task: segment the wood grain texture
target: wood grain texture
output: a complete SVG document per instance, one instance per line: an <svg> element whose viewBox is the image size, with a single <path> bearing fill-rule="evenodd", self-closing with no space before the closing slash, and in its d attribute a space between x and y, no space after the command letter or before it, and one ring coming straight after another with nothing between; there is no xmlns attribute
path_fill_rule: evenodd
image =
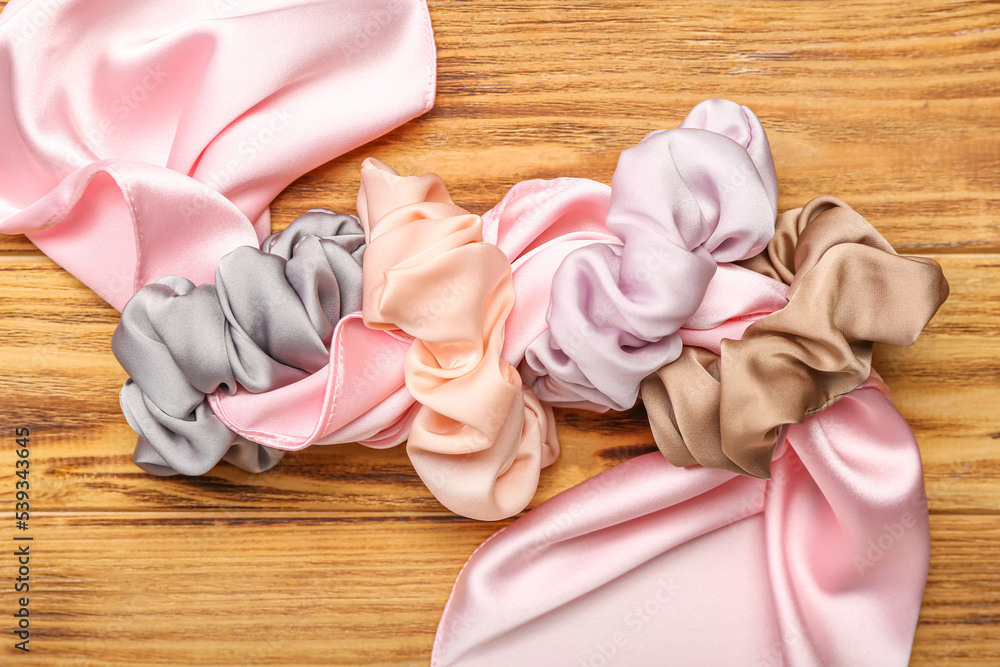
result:
<svg viewBox="0 0 1000 667"><path fill-rule="evenodd" d="M707 96L728 97L750 106L762 118L773 147L784 210L822 193L840 195L870 219L902 253L929 254L943 263L953 294L915 347L877 349L875 364L921 443L932 522L932 563L913 656L914 665L1000 665L1000 239L1000 2L705 2L509 0L505 2L430 1L439 51L438 104L429 114L293 182L271 207L276 230L313 205L353 212L360 160L372 154L406 173L434 171L444 176L457 202L483 213L520 179L573 175L609 182L619 152L654 128L675 126L691 106ZM33 531L38 549L32 572L33 652L22 662L41 665L427 664L434 630L454 578L470 552L500 525L466 521L444 511L420 484L401 448L379 452L356 445L317 447L288 455L275 471L253 476L224 465L197 479L149 477L130 464L133 436L118 408L117 392L125 377L108 350L118 314L20 237L0 236L0 509L13 507L13 427L31 426ZM625 414L557 411L563 456L545 473L534 503L653 448L641 406ZM0 587L7 589L13 561L0 558ZM10 641L2 640L0 664L11 663ZM10 592L0 597L0 616L13 604ZM0 523L0 538L10 540L13 527Z"/></svg>
<svg viewBox="0 0 1000 667"><path fill-rule="evenodd" d="M62 512L35 516L35 557L31 592L38 651L23 662L41 665L207 665L264 664L309 665L426 665L434 631L455 574L477 545L497 527L448 515L366 513L222 512L195 513ZM995 640L1000 620L994 609L1000 584L1000 516L934 516L931 567L913 664L996 664ZM0 655L12 655L6 644Z"/></svg>
<svg viewBox="0 0 1000 667"><path fill-rule="evenodd" d="M797 207L816 194L835 193L855 205L899 248L951 247L990 252L1000 247L1000 230L992 213L1000 200L1000 153L996 139L1000 125L1000 35L997 2L951 2L947 0L820 2L706 2L537 0L462 2L430 1L439 52L438 105L424 117L299 179L273 206L274 221L283 228L307 206L323 205L346 211L354 210L360 160L372 154L406 172L435 171L449 184L457 201L477 213L491 207L517 180L572 175L609 182L619 152L653 129L676 126L693 104L709 96L727 97L750 106L762 118L772 143L778 169L782 208ZM0 238L0 251L20 253L32 251L24 238Z"/></svg>

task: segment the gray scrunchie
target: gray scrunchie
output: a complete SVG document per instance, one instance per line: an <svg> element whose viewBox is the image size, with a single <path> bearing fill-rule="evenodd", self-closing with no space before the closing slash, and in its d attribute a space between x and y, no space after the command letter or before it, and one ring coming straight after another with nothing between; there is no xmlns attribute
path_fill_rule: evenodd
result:
<svg viewBox="0 0 1000 667"><path fill-rule="evenodd" d="M212 411L205 396L219 389L232 395L240 385L250 392L261 393L293 383L323 368L329 361L329 346L338 320L361 308L364 232L356 217L316 208L297 218L288 228L265 239L260 249L244 246L222 257L216 270L216 283L196 286L184 277L168 276L143 287L126 305L112 340L112 352L130 377L120 392L120 405L129 424L139 435L133 459L141 469L156 475L202 475L223 459L246 470L257 473L275 466L285 452L237 437Z"/></svg>

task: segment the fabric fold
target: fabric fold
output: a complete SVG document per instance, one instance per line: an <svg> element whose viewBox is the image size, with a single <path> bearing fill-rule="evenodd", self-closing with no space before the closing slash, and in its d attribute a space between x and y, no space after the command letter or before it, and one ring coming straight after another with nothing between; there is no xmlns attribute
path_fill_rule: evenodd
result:
<svg viewBox="0 0 1000 667"><path fill-rule="evenodd" d="M221 258L214 284L195 285L182 277L168 276L142 288L126 305L112 340L112 350L130 377L121 391L121 404L127 420L139 436L134 459L141 468L155 474L204 474L222 458L255 472L275 465L282 453L238 437L213 413L205 395L218 391L233 395L239 386L254 393L268 392L301 380L327 366L335 327L343 317L361 309L362 260L365 249L364 233L357 218L315 208L300 217L286 229L267 238L260 248L240 247Z"/></svg>
<svg viewBox="0 0 1000 667"><path fill-rule="evenodd" d="M788 305L750 325L739 340L723 340L720 356L700 348L685 348L681 358L644 379L641 392L657 445L672 464L682 466L698 464L768 478L772 454L785 424L798 423L833 404L869 378L874 341L901 346L912 345L948 295L948 284L939 265L931 259L899 256L863 217L837 198L822 197L778 217L775 236L765 252L741 265L788 284Z"/></svg>
<svg viewBox="0 0 1000 667"><path fill-rule="evenodd" d="M554 497L490 538L473 554L458 578L438 628L431 664L435 667L523 665L678 664L907 665L929 561L929 527L919 450L905 421L892 404L881 381L874 375L834 404L785 428L767 480L706 467L677 468L657 453L638 457ZM723 263L712 279L700 308L679 332L696 365L724 353L722 347L785 305L786 285L744 268ZM676 419L685 425L685 410L694 405L693 422L700 420L700 399L712 393L712 377L670 406ZM767 395L774 403L797 401L776 383ZM752 403L734 409L754 411Z"/></svg>
<svg viewBox="0 0 1000 667"><path fill-rule="evenodd" d="M11 0L0 17L0 106L9 112L0 132L6 158L0 165L0 232L25 234L41 250L119 310L140 287L165 275L179 275L197 284L211 282L219 259L240 245L257 246L270 231L269 202L295 178L430 109L434 98L435 48L426 6L422 0L253 0L229 2L133 0L40 2ZM296 38L273 40L279 32Z"/></svg>
<svg viewBox="0 0 1000 667"><path fill-rule="evenodd" d="M698 308L718 263L747 259L761 251L772 236L777 203L776 177L767 137L758 119L749 109L726 100L712 99L698 104L677 129L653 131L636 146L623 151L613 178L606 228L620 238L620 245L590 244L569 254L554 275L548 320L549 330L528 348L526 380L546 403L624 410L635 404L642 379L679 356L682 345L677 331Z"/></svg>
<svg viewBox="0 0 1000 667"><path fill-rule="evenodd" d="M364 164L357 206L369 243L364 269L364 323L375 329L398 330L413 338L404 365L405 385L420 406L411 425L406 449L417 473L439 501L454 512L477 519L494 520L511 516L525 507L535 493L540 469L553 461L559 453L552 414L522 383L516 369L501 357L505 324L515 302L510 263L499 247L483 242L482 220L453 204L442 181L434 175L402 177L385 165L369 158Z"/></svg>

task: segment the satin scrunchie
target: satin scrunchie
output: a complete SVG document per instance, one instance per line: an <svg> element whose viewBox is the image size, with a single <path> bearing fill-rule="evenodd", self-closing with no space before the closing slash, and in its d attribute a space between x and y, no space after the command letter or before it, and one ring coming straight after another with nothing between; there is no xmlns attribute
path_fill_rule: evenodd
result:
<svg viewBox="0 0 1000 667"><path fill-rule="evenodd" d="M501 357L504 340L504 327L515 301L510 262L497 246L483 242L482 219L453 204L441 179L434 175L402 177L382 163L369 159L363 164L358 209L369 244L364 269L363 316L368 327L400 332L413 339L404 363L405 386L421 406L411 425L407 451L418 474L437 499L455 513L482 520L497 520L516 514L529 503L537 486L540 468L550 464L559 453L552 415L522 383L516 369Z"/></svg>
<svg viewBox="0 0 1000 667"><path fill-rule="evenodd" d="M358 441L373 447L393 446L404 440L419 407L405 386L403 367L411 337L388 331L366 328L359 313L348 316L339 324L326 371L265 395L240 390L232 396L217 392L208 399L217 416L233 430L250 439L279 449L296 450L311 445ZM575 250L593 244L620 246L622 242L607 230L606 222L611 194L610 186L584 179L529 180L515 185L498 205L483 215L483 240L500 248L510 262L516 300L505 323L501 358L516 366L524 383L531 388L536 376L524 360L525 350L547 332L546 314L552 294L553 276L563 259ZM710 122L709 109L735 109L743 119L745 112L739 106L717 100L700 106L702 116L692 113L687 122L721 127L720 117Z"/></svg>
<svg viewBox="0 0 1000 667"><path fill-rule="evenodd" d="M765 252L741 265L789 285L787 306L749 326L739 340L722 340L721 357L701 347L685 347L680 358L642 381L642 395L656 443L669 461L678 467L698 464L769 479L772 453L786 424L802 423L808 416L822 411L869 379L874 341L903 346L912 345L948 295L948 284L939 265L931 259L899 256L864 218L838 199L823 196L778 217L775 236Z"/></svg>
<svg viewBox="0 0 1000 667"><path fill-rule="evenodd" d="M525 360L525 382L532 386L541 400L557 405L624 410L634 405L643 378L678 357L682 346L677 331L698 307L718 264L749 258L761 251L772 236L777 203L776 175L766 135L758 119L748 108L717 98L698 104L676 130L653 131L638 145L623 151L613 178L606 228L619 237L624 245L591 244L568 255L554 276L547 331L529 347Z"/></svg>
<svg viewBox="0 0 1000 667"><path fill-rule="evenodd" d="M111 344L116 357L129 375L119 398L127 420L139 436L134 459L141 468L154 474L204 474L222 458L255 473L275 465L284 453L237 437L213 412L205 396L219 390L232 395L239 385L253 393L267 392L302 379L327 365L334 329L342 317L361 309L362 258L365 250L364 234L357 218L317 209L302 215L286 229L267 238L259 249L247 246L231 251L218 264L215 283L196 286L184 278L169 276L143 287L126 305Z"/></svg>

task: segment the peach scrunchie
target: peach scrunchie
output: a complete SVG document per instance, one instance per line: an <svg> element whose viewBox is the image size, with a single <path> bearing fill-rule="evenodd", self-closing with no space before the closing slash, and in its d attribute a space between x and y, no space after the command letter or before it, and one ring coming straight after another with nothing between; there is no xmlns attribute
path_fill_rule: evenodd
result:
<svg viewBox="0 0 1000 667"><path fill-rule="evenodd" d="M499 247L483 242L482 220L453 203L442 180L434 175L403 177L384 164L368 158L363 165L357 206L368 243L364 266L363 318L369 328L402 332L413 339L404 363L405 386L421 405L411 427L407 451L418 474L439 501L454 512L480 520L498 520L520 512L533 497L541 468L553 463L559 451L551 409L541 404L530 389L523 386L517 370L501 357L504 339L504 326L515 300L510 263Z"/></svg>

